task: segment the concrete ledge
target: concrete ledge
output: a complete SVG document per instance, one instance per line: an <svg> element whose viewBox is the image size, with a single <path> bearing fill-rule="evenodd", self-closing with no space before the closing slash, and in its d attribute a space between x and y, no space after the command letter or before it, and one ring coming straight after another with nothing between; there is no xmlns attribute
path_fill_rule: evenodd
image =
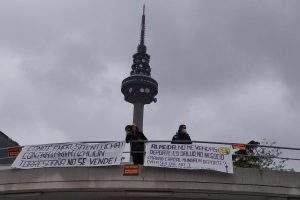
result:
<svg viewBox="0 0 300 200"><path fill-rule="evenodd" d="M112 199L115 195L116 199L121 198L157 197L169 198L184 198L188 199L192 198L213 199L264 199L269 198L273 199L300 198L300 173L291 172L269 171L261 171L254 169L248 169L236 168L234 174L225 174L211 171L195 170L186 170L143 167L139 176L122 176L122 166L115 166L113 167L85 168L50 168L26 170L12 169L4 169L0 170L0 199L13 199L17 199L16 195L26 199L24 196L29 195L28 199L39 199L30 194L38 194L37 197L43 196L43 199L47 199L56 194L65 195L63 199L75 199L84 193L91 198L95 196ZM67 196L75 193L79 194L73 198Z"/></svg>

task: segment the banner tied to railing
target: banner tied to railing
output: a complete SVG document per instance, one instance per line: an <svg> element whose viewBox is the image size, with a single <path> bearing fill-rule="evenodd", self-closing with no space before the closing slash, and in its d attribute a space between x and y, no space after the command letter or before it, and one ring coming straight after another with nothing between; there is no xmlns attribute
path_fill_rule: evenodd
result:
<svg viewBox="0 0 300 200"><path fill-rule="evenodd" d="M125 142L121 141L115 142L91 143L70 143L50 144L27 146L24 147L17 157L12 165L13 168L30 169L34 168L53 167L81 167L100 166L119 165L121 162L122 153L125 146Z"/></svg>
<svg viewBox="0 0 300 200"><path fill-rule="evenodd" d="M165 142L150 142L146 144L146 152L144 166L161 167L169 168L192 169L200 169L213 170L228 173L233 173L232 152L232 148L230 145L208 144L202 144L198 143L190 144L173 144Z"/></svg>

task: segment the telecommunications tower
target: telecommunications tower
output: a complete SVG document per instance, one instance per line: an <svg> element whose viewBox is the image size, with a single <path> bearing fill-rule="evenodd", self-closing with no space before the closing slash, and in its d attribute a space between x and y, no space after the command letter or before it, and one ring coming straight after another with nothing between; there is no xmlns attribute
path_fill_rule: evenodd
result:
<svg viewBox="0 0 300 200"><path fill-rule="evenodd" d="M124 95L124 100L134 105L133 118L133 122L139 129L141 132L143 129L143 121L144 105L152 102L156 102L156 96L158 92L158 82L151 77L151 69L149 64L150 60L150 56L147 52L147 49L144 42L145 38L145 4L143 7L143 11L141 23L140 41L137 48L137 52L133 56L133 63L131 69L130 76L124 79L121 86L121 91Z"/></svg>

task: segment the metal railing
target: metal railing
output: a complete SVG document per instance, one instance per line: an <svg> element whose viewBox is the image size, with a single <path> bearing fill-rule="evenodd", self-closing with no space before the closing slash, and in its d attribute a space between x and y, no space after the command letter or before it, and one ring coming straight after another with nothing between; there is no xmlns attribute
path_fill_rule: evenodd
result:
<svg viewBox="0 0 300 200"><path fill-rule="evenodd" d="M253 157L269 159L276 159L288 161L300 161L300 147L295 147L279 146L269 145L251 144L247 144L235 142L225 142L203 141L179 141L182 142L190 142L199 144L212 144L227 145L231 145L242 144L247 146L248 147L253 147L256 149L264 148L266 149L285 150L290 151L297 152L297 157L283 156L265 155L261 155L253 153L254 154L248 155L238 154L234 154L234 156L245 157ZM13 146L0 148L0 163L1 165L1 160L7 160L12 161L14 160L16 156L8 156L8 152L10 148L11 149L17 148L21 149L28 145L24 145L22 146ZM130 143L132 144L137 142L152 143L156 142L154 143L170 142L171 145L171 140L152 140L144 141L140 140L138 141L131 141ZM85 141L81 142L74 142L54 143L57 144L78 143L99 143L116 142L114 141ZM124 154L137 153L145 153L145 151L123 151ZM5 153L6 150L6 156L3 156ZM39 145L44 145L42 144L36 144Z"/></svg>

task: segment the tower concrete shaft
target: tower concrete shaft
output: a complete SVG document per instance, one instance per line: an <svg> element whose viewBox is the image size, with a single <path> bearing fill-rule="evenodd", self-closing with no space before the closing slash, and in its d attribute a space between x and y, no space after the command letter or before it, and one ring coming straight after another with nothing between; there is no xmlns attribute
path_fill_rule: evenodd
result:
<svg viewBox="0 0 300 200"><path fill-rule="evenodd" d="M143 132L143 120L144 108L144 104L140 103L136 103L134 104L133 119L133 124L135 124L141 132L142 130Z"/></svg>

